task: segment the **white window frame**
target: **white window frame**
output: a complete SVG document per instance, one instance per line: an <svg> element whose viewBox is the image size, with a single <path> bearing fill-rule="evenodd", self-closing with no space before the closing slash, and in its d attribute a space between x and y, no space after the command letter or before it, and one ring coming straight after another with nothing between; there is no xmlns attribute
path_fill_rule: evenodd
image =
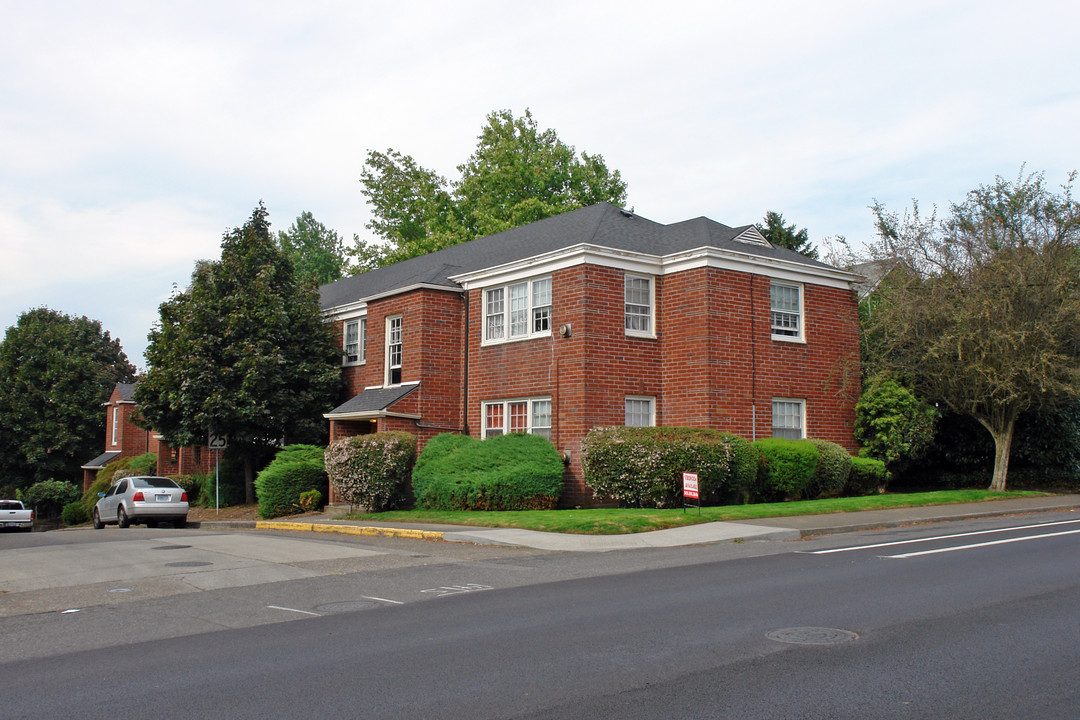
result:
<svg viewBox="0 0 1080 720"><path fill-rule="evenodd" d="M345 320L343 324L343 335L342 339L343 357L342 365L347 366L360 365L366 363L366 317L362 317L354 319ZM349 343L349 326L356 326L357 338L356 343ZM349 345L356 344L356 353L349 354Z"/></svg>
<svg viewBox="0 0 1080 720"><path fill-rule="evenodd" d="M397 386L402 384L403 346L403 318L401 314L386 317L385 322L385 386ZM393 374L397 371L396 382ZM396 332L394 328L396 324Z"/></svg>
<svg viewBox="0 0 1080 720"><path fill-rule="evenodd" d="M656 398L651 396L638 396L626 396L624 400L624 425L628 427L654 427L656 424ZM641 404L647 404L647 424L630 423L632 416L641 417L645 415L637 410Z"/></svg>
<svg viewBox="0 0 1080 720"><path fill-rule="evenodd" d="M112 409L112 424L111 443L113 446L118 445L119 423L120 407L115 405Z"/></svg>
<svg viewBox="0 0 1080 720"><path fill-rule="evenodd" d="M511 433L511 418L512 406L526 405L525 417L526 423L524 430L514 430L542 436L551 439L553 408L551 398L546 396L540 397L515 398L500 400L485 401L481 403L481 437L485 438ZM495 429L489 425L489 408L501 407L501 427ZM546 408L546 417L542 412ZM546 418L547 424L542 423Z"/></svg>
<svg viewBox="0 0 1080 720"><path fill-rule="evenodd" d="M541 337L550 337L552 333L552 277L547 275L483 289L482 298L483 313L482 336L482 345L502 343ZM541 304L546 298L547 304Z"/></svg>
<svg viewBox="0 0 1080 720"><path fill-rule="evenodd" d="M804 287L802 283L774 281L770 281L770 325L772 338L775 340L791 342L804 342L805 337ZM776 300L774 296L774 289L794 290L798 295L798 306L794 309L789 306L777 307Z"/></svg>
<svg viewBox="0 0 1080 720"><path fill-rule="evenodd" d="M805 399L776 397L772 399L772 417L771 424L773 437L789 439L807 439L806 404ZM786 417L794 417L798 424L798 427L787 424L777 426L778 414L782 414ZM795 414L778 413L778 405L796 406L797 410ZM793 429L798 431L798 437L791 437Z"/></svg>
<svg viewBox="0 0 1080 720"><path fill-rule="evenodd" d="M627 336L655 338L655 277L629 273L625 273L624 278L624 331ZM631 282L643 282L648 284L648 306L642 304L639 297L630 298ZM631 325L641 324L643 320L647 328L630 328ZM645 313L639 312L639 308L645 308ZM636 302L630 302L631 298Z"/></svg>

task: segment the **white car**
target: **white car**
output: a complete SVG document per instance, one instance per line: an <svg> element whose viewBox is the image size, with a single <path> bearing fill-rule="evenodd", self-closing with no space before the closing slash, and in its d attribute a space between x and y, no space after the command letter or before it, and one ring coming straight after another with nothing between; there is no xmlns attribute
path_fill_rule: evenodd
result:
<svg viewBox="0 0 1080 720"><path fill-rule="evenodd" d="M123 478L104 493L99 493L100 498L96 504L93 513L94 528L101 529L107 524L116 523L121 529L133 524L145 524L149 527L160 521L167 521L177 528L185 528L189 506L187 493L172 480L164 477L136 476Z"/></svg>

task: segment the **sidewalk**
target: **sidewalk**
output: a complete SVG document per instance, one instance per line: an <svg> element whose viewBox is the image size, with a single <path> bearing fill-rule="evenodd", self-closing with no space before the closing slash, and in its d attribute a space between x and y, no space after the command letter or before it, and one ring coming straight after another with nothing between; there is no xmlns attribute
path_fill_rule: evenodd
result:
<svg viewBox="0 0 1080 720"><path fill-rule="evenodd" d="M557 551L577 551L594 552L647 547L671 547L741 540L792 540L807 536L1006 515L1067 511L1068 517L1080 520L1080 495L1054 496L923 507L761 519L753 523L731 522L713 522L649 532L621 535L586 535L543 532L519 529L471 527L467 526L364 522L338 519L331 516L293 520L218 522L204 522L199 525L206 529L233 527L277 530L336 533L373 536L377 535L452 542L507 545Z"/></svg>

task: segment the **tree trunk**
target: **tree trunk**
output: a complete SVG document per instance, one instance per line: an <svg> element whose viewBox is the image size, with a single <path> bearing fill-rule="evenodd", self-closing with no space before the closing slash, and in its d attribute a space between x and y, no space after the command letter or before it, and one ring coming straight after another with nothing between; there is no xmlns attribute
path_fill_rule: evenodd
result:
<svg viewBox="0 0 1080 720"><path fill-rule="evenodd" d="M245 454L244 461L245 493L245 503L250 505L255 503L254 472L253 462L250 454Z"/></svg>
<svg viewBox="0 0 1080 720"><path fill-rule="evenodd" d="M1007 412L1001 417L990 421L979 418L979 422L991 433L995 446L995 455L993 477L988 489L992 491L1004 491L1006 486L1006 478L1017 413L1018 412Z"/></svg>

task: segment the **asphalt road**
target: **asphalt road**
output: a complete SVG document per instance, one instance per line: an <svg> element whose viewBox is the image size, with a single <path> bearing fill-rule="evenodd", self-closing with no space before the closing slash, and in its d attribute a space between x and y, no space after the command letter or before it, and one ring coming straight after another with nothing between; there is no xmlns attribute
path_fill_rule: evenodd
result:
<svg viewBox="0 0 1080 720"><path fill-rule="evenodd" d="M2 717L239 717L485 718L1080 718L1080 522L1001 531L1056 519L1051 515L836 536L800 543L745 543L671 550L569 555L454 548L453 553L481 552L481 556L443 556L396 543L361 547L387 553L346 558L346 564L396 557L389 566L88 607L70 615L53 611L0 618L2 637L53 636L60 627L78 648L78 637L98 637L85 652L39 647L32 657L0 664ZM199 629L183 634L172 627L186 612ZM226 621L211 629L214 605ZM153 635L155 613L167 631Z"/></svg>

